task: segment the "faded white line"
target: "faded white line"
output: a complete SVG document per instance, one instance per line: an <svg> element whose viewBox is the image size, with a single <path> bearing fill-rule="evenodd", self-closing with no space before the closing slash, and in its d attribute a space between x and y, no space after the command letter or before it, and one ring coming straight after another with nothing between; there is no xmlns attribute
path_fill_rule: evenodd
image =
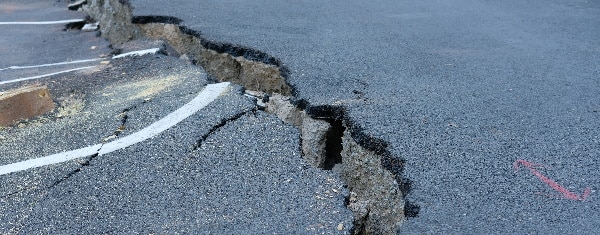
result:
<svg viewBox="0 0 600 235"><path fill-rule="evenodd" d="M151 49L142 50L134 51L130 52L114 56L111 58L116 59L121 58L129 56L139 56L147 54L154 54L160 51L160 49L158 48L153 48Z"/></svg>
<svg viewBox="0 0 600 235"><path fill-rule="evenodd" d="M66 70L52 73L41 75L23 78L21 78L5 81L0 81L0 85L5 84L13 83L23 81L37 79L55 75L65 73L81 70L86 69L93 68L97 66L85 66L87 67L83 67L72 69Z"/></svg>
<svg viewBox="0 0 600 235"><path fill-rule="evenodd" d="M230 83L225 81L224 83L212 84L206 86L193 100L149 126L135 133L105 144L98 144L74 150L19 162L6 165L0 166L0 175L2 175L48 165L64 162L71 160L96 154L104 155L112 152L135 144L154 137L177 124L206 106L212 102L224 92L225 92Z"/></svg>
<svg viewBox="0 0 600 235"><path fill-rule="evenodd" d="M7 70L25 69L32 68L45 67L63 65L80 63L84 63L98 61L102 60L102 58L96 58L92 59L88 59L72 61L61 62L36 65L22 66L12 66L1 69L0 70L0 71ZM134 51L118 55L112 57L112 59L116 59L125 57L130 56L139 56L147 54L154 54L159 52L161 48L153 48L149 49Z"/></svg>
<svg viewBox="0 0 600 235"><path fill-rule="evenodd" d="M99 58L94 58L96 59L90 59L71 61L63 62L44 64L39 65L19 66L12 66L2 69L0 69L0 71L7 70L26 69L30 68L47 67L54 66L71 64L82 63L93 62L103 60Z"/></svg>
<svg viewBox="0 0 600 235"><path fill-rule="evenodd" d="M29 21L21 22L0 22L0 25L42 25L59 24L63 24L79 22L83 22L86 20L82 19L69 19L69 20L49 21L35 21L27 22Z"/></svg>

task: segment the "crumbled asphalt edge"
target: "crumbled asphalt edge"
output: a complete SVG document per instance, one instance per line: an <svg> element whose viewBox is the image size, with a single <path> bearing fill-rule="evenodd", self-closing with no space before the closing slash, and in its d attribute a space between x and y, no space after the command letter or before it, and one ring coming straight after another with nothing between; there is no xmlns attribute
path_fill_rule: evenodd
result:
<svg viewBox="0 0 600 235"><path fill-rule="evenodd" d="M375 212L368 208L366 213L354 210L355 222L353 230L353 234L386 234L395 233L406 217L417 217L420 209L418 205L404 200L404 196L410 192L411 181L403 177L404 161L397 156L393 156L387 149L389 144L385 141L365 134L364 130L348 117L343 106L333 105L312 106L306 100L297 98L296 88L288 82L289 71L280 60L256 49L228 43L207 40L198 32L181 25L182 20L172 16L144 16L132 17L128 0L99 0L86 3L82 8L99 22L102 30L102 36L114 44L120 44L135 39L141 39L149 37L142 27L146 25L156 25L178 31L192 41L207 51L236 60L242 59L259 64L274 67L280 79L288 86L287 91L262 89L258 87L253 87L249 89L259 90L269 93L275 92L292 96L291 103L301 110L305 110L309 118L325 120L329 122L342 121L345 131L345 135L351 138L340 136L345 147L353 144L365 150L365 155L378 157L377 166L368 166L384 170L390 173L397 188L383 194L394 194L397 190L401 201L399 206L390 206L400 210L399 214L393 214L393 208L383 208L383 212ZM193 63L204 67L206 71L218 80L223 81L227 78L220 78L219 74L215 74L210 65L196 60L198 58L189 58ZM349 182L349 178L342 173L342 179L347 183L351 190L356 187L352 185L361 182ZM153 38L165 40L172 44L161 32ZM379 199L370 200L364 197L361 203L368 204ZM198 148L202 142L201 137L193 148ZM349 209L352 203L349 197L347 201ZM229 120L223 120L222 126L226 124ZM365 224L370 220L376 224ZM349 157L347 152L342 158ZM248 84L240 84L246 88ZM387 216L393 218L377 218ZM180 50L179 54L186 54ZM216 131L220 126L215 126Z"/></svg>
<svg viewBox="0 0 600 235"><path fill-rule="evenodd" d="M226 81L241 85L250 90L281 94L289 96L294 92L287 82L286 76L282 76L281 68L284 67L280 61L265 54L252 49L245 49L240 46L230 46L234 49L226 49L225 44L210 42L205 42L198 33L178 24L156 23L135 24L145 37L154 39L165 40L167 45L175 49L177 53L185 57L191 62L204 68L208 73L213 75L220 82ZM283 74L288 74L284 71Z"/></svg>

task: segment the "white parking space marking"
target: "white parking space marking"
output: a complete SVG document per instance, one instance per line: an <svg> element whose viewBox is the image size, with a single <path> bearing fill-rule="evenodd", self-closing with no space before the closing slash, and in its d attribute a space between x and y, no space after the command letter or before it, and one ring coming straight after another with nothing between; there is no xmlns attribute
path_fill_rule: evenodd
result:
<svg viewBox="0 0 600 235"><path fill-rule="evenodd" d="M84 63L98 61L103 60L99 58L94 58L96 59L90 59L71 61L63 62L44 64L39 65L19 66L12 66L2 69L0 69L0 71L7 70L25 69L42 67L46 67L63 65L80 63Z"/></svg>
<svg viewBox="0 0 600 235"><path fill-rule="evenodd" d="M79 22L83 22L86 20L82 19L69 19L69 20L49 21L42 21L22 22L0 22L0 25L41 25L60 24L65 24Z"/></svg>
<svg viewBox="0 0 600 235"><path fill-rule="evenodd" d="M11 66L6 68L0 69L0 71L8 70L25 69L43 67L57 66L62 65L82 63L92 62L97 61L101 61L101 58L96 58L94 59L89 59L73 61L53 63L47 64L36 65L24 66ZM95 67L96 66L87 66L83 67L61 71L47 74L35 76L23 78L14 79L6 81L0 81L0 85L35 79L51 76L59 74L71 72ZM134 51L118 55L112 57L112 59L117 59L126 57L131 56L140 56L148 54L154 54L160 51L158 47L149 49Z"/></svg>
<svg viewBox="0 0 600 235"><path fill-rule="evenodd" d="M2 175L48 165L64 162L71 160L96 154L104 155L112 152L135 144L154 137L177 124L206 106L212 102L222 94L230 86L229 82L220 83L207 85L195 98L183 106L154 123L139 131L124 137L105 144L98 144L74 150L51 155L19 162L6 165L0 166L0 175Z"/></svg>
<svg viewBox="0 0 600 235"><path fill-rule="evenodd" d="M0 85L5 84L13 83L23 81L37 79L55 75L65 73L81 70L86 69L93 68L97 66L85 66L87 67L83 67L72 69L66 70L52 73L41 75L23 78L21 78L5 81L0 81Z"/></svg>

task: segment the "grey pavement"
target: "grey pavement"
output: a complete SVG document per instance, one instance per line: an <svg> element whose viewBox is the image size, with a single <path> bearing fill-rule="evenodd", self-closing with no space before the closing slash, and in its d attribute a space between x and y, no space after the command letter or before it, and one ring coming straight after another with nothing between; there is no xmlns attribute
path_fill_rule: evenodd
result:
<svg viewBox="0 0 600 235"><path fill-rule="evenodd" d="M57 107L50 112L0 129L0 234L127 233L185 233L204 234L275 233L348 234L353 228L353 216L344 204L349 192L336 174L310 166L301 157L299 130L258 108L255 98L246 96L242 87L231 84L212 102L166 130L132 145L102 155L102 148L138 135L152 125L167 119L193 101L207 89L207 85L215 83L203 69L177 58L160 53L126 57L121 59L101 58L108 63L92 62L93 68L0 85L1 91L32 84L47 85ZM49 27L0 25L14 30L11 36L0 36L13 43L24 37L32 40L11 47L2 45L2 50L14 50L2 56L2 66L22 66L98 57L111 51L106 42L92 32L62 31L61 24ZM67 12L65 2L0 2L0 10L16 9L10 13L0 15L0 22L58 20L72 17L83 17L82 13ZM10 164L80 153L89 153L75 159L5 174ZM123 46L121 52L154 47L161 42L140 40ZM42 75L48 70L25 70L27 74ZM2 77L5 82L22 75L11 73ZM29 9L29 13L20 13L18 9ZM90 50L90 45L97 45L99 50Z"/></svg>
<svg viewBox="0 0 600 235"><path fill-rule="evenodd" d="M253 1L230 0L222 1L172 1L132 0L133 17L153 22L151 16L170 16L181 20L181 25L213 43L255 49L280 60L289 71L287 82L295 88L295 99L315 115L334 106L344 109L344 119L360 133L355 137L367 147L383 149L405 162L402 178L412 184L405 200L421 209L402 225L400 233L540 233L544 234L577 233L592 234L600 230L600 206L596 190L600 187L600 138L600 81L600 4L596 1L564 1L560 0L508 1ZM564 188L556 191L525 168L515 173L513 166L517 159L545 165L538 171ZM583 200L568 200L562 193L569 191L581 196L588 186L592 193ZM373 147L368 143L381 143Z"/></svg>
<svg viewBox="0 0 600 235"><path fill-rule="evenodd" d="M0 53L4 56L0 57L0 82L6 81L10 79L24 78L36 76L89 66L98 65L102 57L107 57L110 53L109 43L100 37L98 32L84 32L80 30L72 30L67 28L66 23L37 25L33 24L12 24L0 25L2 32L0 36ZM35 1L31 2L15 1L3 1L0 5L0 10L2 22L43 22L80 19L84 20L87 15L81 12L65 11L66 3L53 1ZM98 61L92 61L77 63L48 66L40 66L44 65L94 59ZM10 68L13 67L25 67L27 66L39 66L29 68Z"/></svg>

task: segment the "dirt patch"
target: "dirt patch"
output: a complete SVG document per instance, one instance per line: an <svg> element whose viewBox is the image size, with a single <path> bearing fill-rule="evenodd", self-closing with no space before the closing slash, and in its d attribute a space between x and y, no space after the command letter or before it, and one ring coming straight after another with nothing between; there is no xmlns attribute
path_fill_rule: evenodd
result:
<svg viewBox="0 0 600 235"><path fill-rule="evenodd" d="M56 118L61 118L75 115L79 113L84 109L85 105L85 103L83 95L81 95L71 94L70 96L57 98L59 105L56 110L54 114Z"/></svg>
<svg viewBox="0 0 600 235"><path fill-rule="evenodd" d="M112 91L118 93L128 91L134 93L128 97L128 100L133 100L142 98L147 99L151 98L155 95L167 90L168 90L173 86L180 84L181 80L175 75L171 75L166 77L147 80L131 83L120 86Z"/></svg>

